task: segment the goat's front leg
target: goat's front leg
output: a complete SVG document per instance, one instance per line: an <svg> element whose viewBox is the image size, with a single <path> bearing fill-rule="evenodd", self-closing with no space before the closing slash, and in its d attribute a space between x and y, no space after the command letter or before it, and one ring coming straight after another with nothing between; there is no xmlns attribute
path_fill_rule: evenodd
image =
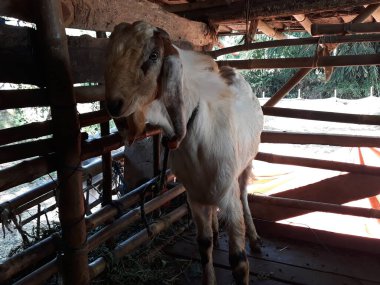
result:
<svg viewBox="0 0 380 285"><path fill-rule="evenodd" d="M189 199L189 203L191 207L193 218L196 224L197 228L197 240L203 269L202 284L206 285L212 285L216 284L215 274L214 272L212 255L213 243L212 221L213 211L213 207L204 205L194 202Z"/></svg>
<svg viewBox="0 0 380 285"><path fill-rule="evenodd" d="M237 285L249 285L249 266L248 259L246 255L245 246L245 226L243 213L242 204L240 200L240 193L238 185L230 192L232 194L229 199L225 209L222 210L226 212L226 224L229 237L229 260L233 275Z"/></svg>
<svg viewBox="0 0 380 285"><path fill-rule="evenodd" d="M219 229L218 212L218 208L216 207L214 207L212 215L212 223L213 239L213 243L214 247L219 247Z"/></svg>

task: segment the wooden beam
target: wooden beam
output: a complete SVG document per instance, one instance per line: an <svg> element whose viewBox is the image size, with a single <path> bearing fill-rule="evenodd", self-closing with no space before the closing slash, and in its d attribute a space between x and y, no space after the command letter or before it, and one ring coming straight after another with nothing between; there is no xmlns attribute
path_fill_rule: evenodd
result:
<svg viewBox="0 0 380 285"><path fill-rule="evenodd" d="M349 173L328 178L318 182L271 195L272 196L285 198L306 200L318 202L338 204L342 204L378 195L380 191L378 186L380 182L380 176ZM313 212L308 210L292 209L277 206L261 205L257 204L251 208L253 216L267 220L278 221Z"/></svg>
<svg viewBox="0 0 380 285"><path fill-rule="evenodd" d="M56 170L56 158L52 155L48 155L48 156L25 160L13 166L0 170L0 192L24 183L30 182L42 176L52 172Z"/></svg>
<svg viewBox="0 0 380 285"><path fill-rule="evenodd" d="M250 11L251 19L257 18L261 19L266 17L281 16L288 16L302 14L316 13L326 11L330 11L358 6L362 6L368 4L378 4L378 0L354 0L328 1L324 0L314 1L303 1L281 0L268 0L266 1L250 1L251 13ZM229 5L213 5L209 7L200 7L197 9L191 9L188 4L184 4L178 7L168 8L180 15L181 15L193 20L206 18L211 20L215 23L220 23L228 21L241 20L242 16L242 12L245 8L245 1L238 1L230 3Z"/></svg>
<svg viewBox="0 0 380 285"><path fill-rule="evenodd" d="M312 24L312 35L315 36L325 35L350 34L354 34L367 33L365 34L374 33L380 33L380 23L348 23L344 24Z"/></svg>
<svg viewBox="0 0 380 285"><path fill-rule="evenodd" d="M258 204L280 206L285 208L300 209L310 211L316 211L354 216L380 219L380 210L370 209L360 207L346 206L329 203L325 203L305 200L293 199L260 195L249 195L249 202L258 203Z"/></svg>
<svg viewBox="0 0 380 285"><path fill-rule="evenodd" d="M264 106L273 106L278 103L281 99L301 81L305 76L311 72L312 68L301 68L288 82L283 85L281 89L276 92ZM324 56L329 56L331 51L335 49L339 45L336 43L332 44L324 41L324 44L320 44L318 48L317 52L315 56L318 58ZM305 14L299 14L297 15L293 15L310 34L312 29L312 22L307 18ZM370 5L368 9L367 7L364 12L357 16L352 22L357 23L364 21L373 10L374 5ZM324 66L324 70L326 79L327 82L331 77L332 73L334 69L334 66Z"/></svg>
<svg viewBox="0 0 380 285"><path fill-rule="evenodd" d="M94 139L90 141L83 141L82 146L83 150L81 155L81 159L84 160L97 156L101 155L108 152L116 149L124 145L124 142L122 138L119 133L113 133L98 139ZM144 133L135 139L140 140L148 137L156 135L161 133L161 129L154 127L147 127Z"/></svg>
<svg viewBox="0 0 380 285"><path fill-rule="evenodd" d="M217 61L219 66L230 66L239 69L264 69L287 68L312 68L332 66L336 67L353 66L359 66L380 65L380 54L371 54L369 55L359 55L337 56L323 56L316 58L311 57L291 58L265 59L241 60L231 60Z"/></svg>
<svg viewBox="0 0 380 285"><path fill-rule="evenodd" d="M191 21L166 11L159 5L146 0L120 0L98 1L68 0L62 0L61 3L63 10L63 22L65 27L101 31L112 31L114 26L121 22L127 22L131 23L142 19L167 31L173 40L185 40L190 42L196 46L204 46L214 42L214 36L212 32L205 23ZM33 13L34 9L33 2L28 0L2 0L0 6L0 15L15 17L22 20L33 22L37 21L36 17Z"/></svg>
<svg viewBox="0 0 380 285"><path fill-rule="evenodd" d="M52 139L42 139L34 141L30 142L26 142L15 144L3 146L0 147L0 163L4 163L14 161L37 156L43 156L54 151Z"/></svg>
<svg viewBox="0 0 380 285"><path fill-rule="evenodd" d="M350 235L337 233L297 226L261 220L255 220L255 225L260 235L278 238L284 238L293 240L307 242L326 246L352 250L356 252L361 252L368 253L372 255L376 254L380 255L380 239L372 238ZM254 209L256 204L252 204L252 209ZM327 251L329 255L331 253Z"/></svg>
<svg viewBox="0 0 380 285"><path fill-rule="evenodd" d="M372 17L378 22L380 22L380 7L379 7L372 13Z"/></svg>
<svg viewBox="0 0 380 285"><path fill-rule="evenodd" d="M278 103L287 93L291 90L305 77L314 69L310 68L303 68L298 71L270 98L264 105L264 107L272 107Z"/></svg>
<svg viewBox="0 0 380 285"><path fill-rule="evenodd" d="M380 125L380 115L368 115L354 114L350 114L331 112L318 111L295 109L289 108L269 107L264 105L262 108L264 113L264 115L273 116L302 119L311 120L326 121L333 122L346 123L361 124L376 125Z"/></svg>
<svg viewBox="0 0 380 285"><path fill-rule="evenodd" d="M105 90L103 85L100 85L96 86L92 86L78 87L74 88L75 95L77 104L78 103L89 103L99 101L104 101L105 99Z"/></svg>
<svg viewBox="0 0 380 285"><path fill-rule="evenodd" d="M376 12L380 6L380 4L371 4L373 5L368 5L359 15L352 20L352 23L362 23L368 18Z"/></svg>
<svg viewBox="0 0 380 285"><path fill-rule="evenodd" d="M380 147L380 141L378 137L366 136L342 135L336 135L313 133L314 134L306 133L285 132L275 131L263 131L261 137L261 143L285 143L296 144L311 144L330 145L334 146L355 147Z"/></svg>
<svg viewBox="0 0 380 285"><path fill-rule="evenodd" d="M244 45L234 46L208 52L208 54L214 58L216 58L222 55L243 51L270 48L285 46L309 45L313 44L317 44L321 42L329 44L341 43L364 42L375 42L380 41L380 35L376 34L359 34L357 35L344 35L346 36L336 35L338 36L315 37L292 39L277 40L261 42L256 42Z"/></svg>
<svg viewBox="0 0 380 285"><path fill-rule="evenodd" d="M188 210L185 204L181 206L160 218L156 220L151 224L149 226L149 233L148 229L144 229L130 237L126 240L119 244L115 248L112 252L110 252L113 261L117 261L137 248L150 240L154 237L158 235L162 231L168 229L173 223L181 218L187 214ZM89 265L91 277L94 278L100 274L107 269L107 265L112 266L107 261L106 257L99 257Z"/></svg>
<svg viewBox="0 0 380 285"><path fill-rule="evenodd" d="M281 164L293 165L307 167L332 170L335 171L339 171L355 173L371 175L376 175L380 176L380 167L376 167L356 164L325 160L300 157L295 157L265 153L259 152L255 158L255 160L265 161L270 163Z"/></svg>
<svg viewBox="0 0 380 285"><path fill-rule="evenodd" d="M285 34L282 33L277 31L261 20L259 20L258 23L258 29L263 33L268 36L277 40L282 40L287 38Z"/></svg>
<svg viewBox="0 0 380 285"><path fill-rule="evenodd" d="M49 106L48 98L45 89L19 89L15 90L0 90L0 110L20 108L35 107ZM104 86L84 86L82 87L74 87L74 91L77 103L90 103L98 101L104 101L105 97Z"/></svg>
<svg viewBox="0 0 380 285"><path fill-rule="evenodd" d="M28 124L22 125L22 126L3 129L0 130L0 145L3 145L12 143L23 140L35 138L52 134L52 125L51 121L45 121L43 122L36 122Z"/></svg>
<svg viewBox="0 0 380 285"><path fill-rule="evenodd" d="M310 35L311 33L311 27L312 23L309 19L305 14L295 14L297 15L293 15L293 16L304 28Z"/></svg>

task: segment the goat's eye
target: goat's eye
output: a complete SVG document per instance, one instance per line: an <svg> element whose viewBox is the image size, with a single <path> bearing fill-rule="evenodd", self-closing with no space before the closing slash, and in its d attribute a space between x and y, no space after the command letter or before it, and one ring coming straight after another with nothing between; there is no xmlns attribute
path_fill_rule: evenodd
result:
<svg viewBox="0 0 380 285"><path fill-rule="evenodd" d="M154 51L150 54L149 59L149 60L153 61L157 61L159 57L159 53L158 51Z"/></svg>

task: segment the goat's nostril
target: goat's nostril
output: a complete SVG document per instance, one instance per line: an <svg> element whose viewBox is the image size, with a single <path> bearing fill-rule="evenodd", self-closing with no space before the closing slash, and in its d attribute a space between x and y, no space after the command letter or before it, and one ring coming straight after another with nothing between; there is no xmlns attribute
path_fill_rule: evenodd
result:
<svg viewBox="0 0 380 285"><path fill-rule="evenodd" d="M107 104L107 108L111 116L119 116L122 108L123 102L121 99L116 99L109 101Z"/></svg>

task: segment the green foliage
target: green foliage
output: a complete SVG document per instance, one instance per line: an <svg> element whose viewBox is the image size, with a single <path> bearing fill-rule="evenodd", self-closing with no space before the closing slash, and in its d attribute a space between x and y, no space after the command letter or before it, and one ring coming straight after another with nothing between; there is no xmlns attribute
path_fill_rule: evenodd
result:
<svg viewBox="0 0 380 285"><path fill-rule="evenodd" d="M313 71L300 82L287 96L292 97L298 96L298 89L301 89L301 94L302 98L312 99L319 98L328 98L333 96L335 88L339 98L348 99L356 99L369 96L371 85L375 96L380 96L380 67L376 66L352 66L341 68L335 68L330 80L326 82L324 73L324 69L317 69ZM292 69L273 69L271 70L254 70L242 72L246 79L250 83L255 94L259 97L265 92L266 97L271 96L285 84L298 70ZM313 57L316 51L316 46L308 45L303 46L294 46L280 47L268 49L254 50L233 55L229 55L224 58L228 59L257 59L280 58ZM352 43L339 45L336 55L348 55L371 54L380 53L380 43ZM257 41L267 41L271 39L264 35L258 35ZM296 37L304 37L304 34L292 34ZM240 38L236 36L235 44L239 43Z"/></svg>

